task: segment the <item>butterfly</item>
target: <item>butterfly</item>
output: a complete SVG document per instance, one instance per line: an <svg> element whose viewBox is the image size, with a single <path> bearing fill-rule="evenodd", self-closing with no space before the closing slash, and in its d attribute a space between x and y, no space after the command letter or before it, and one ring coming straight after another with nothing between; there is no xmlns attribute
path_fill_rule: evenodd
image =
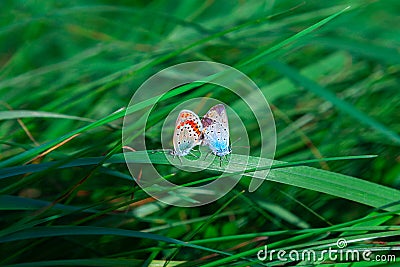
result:
<svg viewBox="0 0 400 267"><path fill-rule="evenodd" d="M201 120L202 125L204 129L203 130L202 145L208 145L214 155L221 157L225 156L231 153L231 148L229 144L229 130L228 119L225 107L223 104L219 104L212 107L205 115Z"/></svg>
<svg viewBox="0 0 400 267"><path fill-rule="evenodd" d="M190 153L193 148L198 145L202 144L202 133L203 129L201 121L197 114L189 110L182 110L179 114L176 121L173 138L173 142L174 150L170 153L174 156L183 157Z"/></svg>

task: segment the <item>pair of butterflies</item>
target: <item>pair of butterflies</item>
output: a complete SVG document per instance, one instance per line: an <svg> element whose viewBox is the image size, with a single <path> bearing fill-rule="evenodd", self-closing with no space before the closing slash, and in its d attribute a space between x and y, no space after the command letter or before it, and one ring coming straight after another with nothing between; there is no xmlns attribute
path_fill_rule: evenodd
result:
<svg viewBox="0 0 400 267"><path fill-rule="evenodd" d="M198 145L208 145L214 155L222 157L231 153L231 148L229 144L229 130L228 119L225 107L222 103L214 106L206 113L201 120L198 115L189 110L183 110L180 112L176 122L173 138L174 149L171 154L178 157L185 156L190 153L193 148Z"/></svg>

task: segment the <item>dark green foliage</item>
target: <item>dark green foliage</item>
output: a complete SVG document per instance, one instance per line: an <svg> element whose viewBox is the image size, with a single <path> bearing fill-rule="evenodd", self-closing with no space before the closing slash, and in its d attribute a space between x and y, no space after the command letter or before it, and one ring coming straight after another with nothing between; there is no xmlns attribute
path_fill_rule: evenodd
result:
<svg viewBox="0 0 400 267"><path fill-rule="evenodd" d="M270 249L326 249L334 246L339 237L346 237L348 248L377 250L374 254L394 255L399 242L400 182L400 79L400 25L398 21L399 1L77 1L29 1L1 1L0 26L0 265L27 266L161 266L166 263L170 266L247 266L268 264L257 260L257 252L267 244ZM216 202L195 208L179 208L154 201L134 182L124 162L121 140L122 117L135 90L148 78L160 70L184 62L198 60L216 61L235 67L253 79L267 99L274 114L277 132L276 160L270 175L260 188L251 194L247 190L250 179L244 176L234 190ZM207 96L219 99L239 111L245 110L239 98L223 89L208 85L191 84L177 88L157 105L148 122L148 149L160 149L160 122L174 107L188 99ZM181 185L192 186L209 182L220 175L219 158L207 170L193 174L182 172L170 165L163 153L153 153L149 157L165 177ZM251 155L247 172L254 171L260 143L259 132L251 115L241 114L250 137ZM132 153L132 162L142 159L145 152ZM316 263L332 263L326 258ZM143 108L140 103L129 110ZM276 257L272 264L282 264ZM302 261L290 264L306 264Z"/></svg>

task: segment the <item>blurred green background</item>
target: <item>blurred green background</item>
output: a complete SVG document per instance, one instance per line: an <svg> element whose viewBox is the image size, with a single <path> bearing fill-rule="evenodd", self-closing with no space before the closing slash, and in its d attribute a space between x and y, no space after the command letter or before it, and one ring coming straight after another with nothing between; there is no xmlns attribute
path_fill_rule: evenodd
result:
<svg viewBox="0 0 400 267"><path fill-rule="evenodd" d="M273 248L325 248L343 236L352 248L368 248L384 255L395 255L399 247L400 153L400 78L400 5L397 0L377 1L20 1L3 0L0 4L0 165L0 264L18 266L72 265L83 266L262 266L268 263L257 260L257 251L266 244ZM247 192L248 178L243 178L233 191L216 202L196 208L182 208L164 205L150 198L133 181L122 159L121 137L122 117L135 90L148 78L166 67L194 60L216 61L237 68L253 80L268 100L275 118L277 134L276 160L295 163L301 161L312 168L297 167L277 168L272 181L265 181L260 189L253 193ZM235 105L237 96L205 86L192 88L160 105L170 109L187 99L204 96ZM193 176L165 163L161 154L151 157L168 179L179 173L180 181L191 182L214 176L217 172L205 170ZM257 130L251 131L251 150L258 151ZM152 150L160 147L159 136L149 135ZM359 155L377 155L372 158L357 159L345 158ZM330 157L346 157L339 161L323 160ZM150 124L157 124L159 108ZM275 259L267 264L289 264ZM326 258L316 263L333 263ZM292 265L310 263L295 260ZM245 125L253 129L251 120Z"/></svg>

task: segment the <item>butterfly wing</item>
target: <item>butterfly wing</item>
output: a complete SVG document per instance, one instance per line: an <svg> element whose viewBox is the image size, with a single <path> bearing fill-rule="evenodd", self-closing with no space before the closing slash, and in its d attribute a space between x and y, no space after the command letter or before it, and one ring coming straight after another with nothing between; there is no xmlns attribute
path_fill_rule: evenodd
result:
<svg viewBox="0 0 400 267"><path fill-rule="evenodd" d="M208 145L214 154L221 157L226 155L230 153L231 151L229 144L229 128L228 119L225 107L223 104L219 104L212 107L201 120L202 124L204 128L203 131L204 139L203 144Z"/></svg>
<svg viewBox="0 0 400 267"><path fill-rule="evenodd" d="M189 110L182 110L179 114L176 121L173 139L174 150L171 154L178 156L183 156L188 155L192 148L201 143L202 130L202 125L199 117L193 112Z"/></svg>

